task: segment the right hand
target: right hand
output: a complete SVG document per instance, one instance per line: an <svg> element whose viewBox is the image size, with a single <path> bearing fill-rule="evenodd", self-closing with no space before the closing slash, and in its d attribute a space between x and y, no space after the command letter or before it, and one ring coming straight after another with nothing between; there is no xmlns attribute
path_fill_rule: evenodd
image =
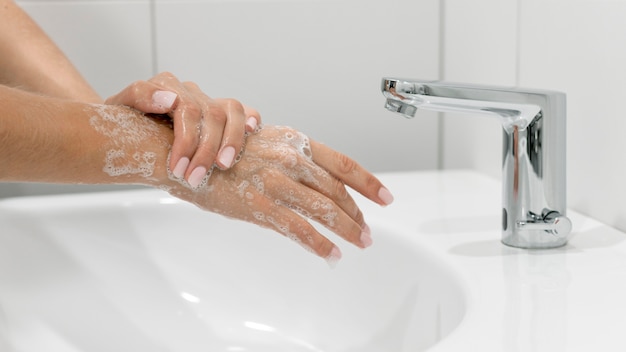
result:
<svg viewBox="0 0 626 352"><path fill-rule="evenodd" d="M223 169L228 169L234 164L234 158L241 152L245 132L253 132L261 122L261 117L257 111L233 99L214 99L204 94L194 82L180 82L172 73L161 73L147 81L136 81L122 91L106 100L105 104L129 106L144 113L166 115L172 119L174 130L174 137L169 164L169 168L177 178L184 178L190 185L197 186L214 164Z"/></svg>

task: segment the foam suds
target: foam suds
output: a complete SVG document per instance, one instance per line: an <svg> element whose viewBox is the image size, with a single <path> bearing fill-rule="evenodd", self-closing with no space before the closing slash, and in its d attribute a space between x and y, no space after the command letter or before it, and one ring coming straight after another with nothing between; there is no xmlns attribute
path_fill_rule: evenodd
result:
<svg viewBox="0 0 626 352"><path fill-rule="evenodd" d="M115 106L91 104L90 106L96 113L89 118L90 125L99 133L110 138L109 149L104 158L103 171L113 177L128 175L138 175L148 178L153 175L157 156L155 152L139 150L137 149L143 141L158 134L158 128L156 124L138 123L143 120L138 119L136 112Z"/></svg>
<svg viewBox="0 0 626 352"><path fill-rule="evenodd" d="M124 110L117 106L97 105L92 105L97 114L92 116L89 121L92 127L104 136L110 137L112 142L119 146L121 144L125 145L130 144L137 145L149 137L158 133L158 129L156 124L138 124L137 113L130 110Z"/></svg>
<svg viewBox="0 0 626 352"><path fill-rule="evenodd" d="M152 176L155 168L156 154L152 152L135 152L131 158L128 158L123 150L117 149L112 149L107 152L105 159L105 164L103 168L103 171L111 176L119 176L133 174L138 174L146 178Z"/></svg>
<svg viewBox="0 0 626 352"><path fill-rule="evenodd" d="M243 180L237 187L237 193L238 193L240 197L244 197L244 194L247 187L249 186L250 182L246 180Z"/></svg>
<svg viewBox="0 0 626 352"><path fill-rule="evenodd" d="M253 214L254 218L259 221L263 222L267 221L265 219L265 215L264 213L259 211L254 211Z"/></svg>

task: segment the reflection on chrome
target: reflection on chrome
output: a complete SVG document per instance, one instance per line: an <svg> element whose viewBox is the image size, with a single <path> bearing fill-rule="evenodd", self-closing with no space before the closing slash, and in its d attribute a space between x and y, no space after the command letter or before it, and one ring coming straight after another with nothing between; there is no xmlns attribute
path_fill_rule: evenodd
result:
<svg viewBox="0 0 626 352"><path fill-rule="evenodd" d="M387 100L385 106L388 110L399 113L408 118L414 118L418 109L423 109L444 112L463 112L496 117L503 125L503 189L502 242L510 246L522 248L552 248L566 245L572 226L571 222L566 216L566 184L565 143L566 139L565 116L565 94L551 91L458 84L443 82L388 78L383 78L381 89Z"/></svg>

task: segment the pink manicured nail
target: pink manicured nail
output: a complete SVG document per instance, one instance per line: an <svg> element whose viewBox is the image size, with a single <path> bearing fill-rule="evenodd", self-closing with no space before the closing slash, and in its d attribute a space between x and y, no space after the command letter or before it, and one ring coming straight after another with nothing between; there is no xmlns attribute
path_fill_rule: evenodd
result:
<svg viewBox="0 0 626 352"><path fill-rule="evenodd" d="M372 245L373 241L371 235L371 231L368 225L367 224L363 227L360 239L363 248L366 248Z"/></svg>
<svg viewBox="0 0 626 352"><path fill-rule="evenodd" d="M206 175L207 174L207 170L206 168L202 166L198 166L193 170L188 179L188 182L190 186L194 189L198 187Z"/></svg>
<svg viewBox="0 0 626 352"><path fill-rule="evenodd" d="M384 187L381 187L378 193L378 197L383 201L384 205L388 205L392 203L394 200L394 198L390 191Z"/></svg>
<svg viewBox="0 0 626 352"><path fill-rule="evenodd" d="M158 108L163 109L171 109L177 97L176 93L168 91L157 91L153 93L152 100L153 104Z"/></svg>
<svg viewBox="0 0 626 352"><path fill-rule="evenodd" d="M174 176L175 177L179 179L183 177L186 170L189 164L190 160L186 157L182 157L177 163L174 169L172 172Z"/></svg>
<svg viewBox="0 0 626 352"><path fill-rule="evenodd" d="M221 165L226 168L228 168L232 166L235 156L235 150L232 146L228 146L221 150L218 160Z"/></svg>
<svg viewBox="0 0 626 352"><path fill-rule="evenodd" d="M335 245L332 250L330 254L325 258L328 264L331 268L335 268L342 256L341 251Z"/></svg>
<svg viewBox="0 0 626 352"><path fill-rule="evenodd" d="M253 117L249 117L246 122L246 126L247 126L249 131L252 132L254 132L258 126L257 119Z"/></svg>

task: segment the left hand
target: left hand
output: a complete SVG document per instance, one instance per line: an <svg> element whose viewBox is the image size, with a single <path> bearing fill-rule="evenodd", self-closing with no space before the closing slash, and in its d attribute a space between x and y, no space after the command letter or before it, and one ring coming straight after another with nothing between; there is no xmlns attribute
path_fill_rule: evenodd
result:
<svg viewBox="0 0 626 352"><path fill-rule="evenodd" d="M288 127L266 126L247 138L245 150L240 161L228 170L215 170L198 188L190 189L185 183L174 185L168 183L169 192L174 196L193 203L203 209L270 228L296 241L319 256L332 262L341 258L341 252L333 243L314 228L306 219L311 219L320 223L346 240L361 248L368 247L372 242L370 231L358 206L347 191L346 185L354 189L379 205L388 205L393 199L388 191L377 178L347 156L309 139L302 133Z"/></svg>

